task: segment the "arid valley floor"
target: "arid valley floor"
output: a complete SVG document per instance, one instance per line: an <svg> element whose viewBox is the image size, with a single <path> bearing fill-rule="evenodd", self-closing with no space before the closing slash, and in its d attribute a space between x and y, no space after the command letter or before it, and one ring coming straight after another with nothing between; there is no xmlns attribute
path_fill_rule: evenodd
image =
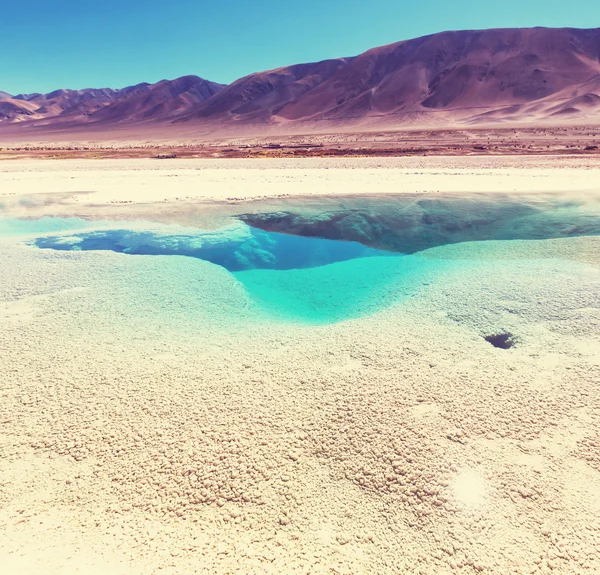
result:
<svg viewBox="0 0 600 575"><path fill-rule="evenodd" d="M98 145L92 150L66 150L64 145L4 146L0 168L0 569L5 574L293 573L384 574L599 573L600 564L600 236L456 243L425 249L415 257L415 274L384 285L387 305L344 321L310 324L263 315L239 276L206 261L182 256L136 256L110 251L53 251L33 247L26 232L2 234L2 222L47 217L164 225L219 230L239 214L321 202L351 203L352 198L409 196L429 200L480 197L502 202L504 198L553 194L565 203L586 204L593 219L600 217L600 159L592 136L570 135L549 156L546 139L536 155L495 155L487 148L451 156L268 158L195 158L153 159L181 147L165 145L128 154L122 145ZM510 349L495 348L483 336L507 332L517 341ZM316 280L314 286L342 296L350 285ZM274 156L278 148L256 148Z"/></svg>
<svg viewBox="0 0 600 575"><path fill-rule="evenodd" d="M386 129L354 132L350 129L329 133L309 132L293 135L279 134L271 128L248 135L220 135L202 136L196 127L179 128L174 134L173 126L125 126L94 130L85 126L75 133L60 130L34 131L2 128L4 142L0 142L0 159L137 159L150 158L158 160L203 158L207 159L274 158L339 157L411 157L442 156L446 157L483 156L567 156L600 157L600 130L596 124L569 125L553 124L542 126L524 123L508 127L493 124L488 126L475 125L443 129L419 127L413 129L393 130Z"/></svg>

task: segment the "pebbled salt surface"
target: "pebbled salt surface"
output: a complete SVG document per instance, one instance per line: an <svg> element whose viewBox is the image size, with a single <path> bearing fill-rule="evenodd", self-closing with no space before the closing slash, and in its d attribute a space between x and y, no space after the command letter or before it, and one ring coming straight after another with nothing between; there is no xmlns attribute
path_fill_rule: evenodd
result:
<svg viewBox="0 0 600 575"><path fill-rule="evenodd" d="M425 257L469 260L456 275L449 269L442 281L420 286L408 301L365 318L324 326L308 326L256 318L246 292L224 269L195 259L165 256L131 257L110 252L50 252L2 240L0 248L2 315L0 370L3 374L0 554L11 572L93 572L108 564L110 572L337 572L341 573L450 572L593 572L600 568L600 470L598 425L600 242L596 237L532 242L490 242L445 246L424 252ZM496 349L483 339L490 330L507 330L519 337L519 344L508 350Z"/></svg>

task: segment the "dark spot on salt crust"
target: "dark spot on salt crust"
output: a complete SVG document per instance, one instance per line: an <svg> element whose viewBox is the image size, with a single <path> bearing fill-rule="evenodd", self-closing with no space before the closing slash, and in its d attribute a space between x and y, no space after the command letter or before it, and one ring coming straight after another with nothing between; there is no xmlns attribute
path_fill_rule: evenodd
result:
<svg viewBox="0 0 600 575"><path fill-rule="evenodd" d="M515 342L511 333L505 332L494 334L483 337L485 340L497 348L504 349L508 349L514 346Z"/></svg>

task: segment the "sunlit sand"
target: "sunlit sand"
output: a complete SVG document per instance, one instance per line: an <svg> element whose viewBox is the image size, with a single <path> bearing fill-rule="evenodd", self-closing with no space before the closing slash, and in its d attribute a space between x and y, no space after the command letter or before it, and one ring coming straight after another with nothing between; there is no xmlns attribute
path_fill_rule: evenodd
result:
<svg viewBox="0 0 600 575"><path fill-rule="evenodd" d="M600 166L563 158L554 165L545 159L398 159L211 164L200 161L158 167L148 162L6 162L0 166L0 372L3 376L0 409L0 563L11 573L464 573L595 572L600 570L600 480L598 383L600 379ZM445 209L425 211L417 234L405 233L406 251L388 249L399 240L380 227L378 201L393 205L401 194L434 201ZM483 237L476 217L466 226L467 208L445 215L451 201L484 202L486 212L516 202L505 227ZM334 225L327 215L341 210L362 215L358 227ZM343 238L310 239L319 219ZM277 220L293 216L297 235L281 238Z"/></svg>

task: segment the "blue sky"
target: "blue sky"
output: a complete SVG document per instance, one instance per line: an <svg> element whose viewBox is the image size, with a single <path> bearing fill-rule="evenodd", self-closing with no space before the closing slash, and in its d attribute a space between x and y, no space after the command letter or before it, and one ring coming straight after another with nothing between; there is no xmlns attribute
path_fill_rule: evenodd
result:
<svg viewBox="0 0 600 575"><path fill-rule="evenodd" d="M4 54L0 61L0 90L11 92L47 92L60 87L121 87L143 81L151 82L191 74L226 83L249 73L290 64L358 54L371 47L445 30L503 27L548 26L600 27L600 0L569 2L562 0L336 0L168 0L29 0L24 3L0 0L0 41Z"/></svg>

